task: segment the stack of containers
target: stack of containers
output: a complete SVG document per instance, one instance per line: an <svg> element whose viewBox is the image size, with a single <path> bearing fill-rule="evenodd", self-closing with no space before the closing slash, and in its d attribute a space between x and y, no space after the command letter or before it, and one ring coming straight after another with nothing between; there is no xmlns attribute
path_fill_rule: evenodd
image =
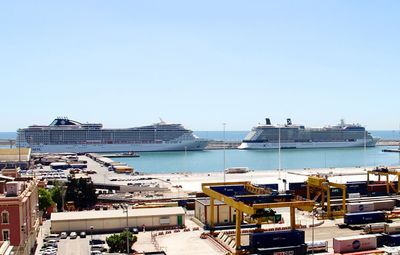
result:
<svg viewBox="0 0 400 255"><path fill-rule="evenodd" d="M387 187L385 182L383 181L377 181L367 185L369 186L367 188L369 194L370 194L373 196L383 196L387 195Z"/></svg>
<svg viewBox="0 0 400 255"><path fill-rule="evenodd" d="M359 236L342 237L334 238L333 241L333 245L334 253L341 253L356 252L360 251L373 250L377 248L377 239L375 235L357 235Z"/></svg>
<svg viewBox="0 0 400 255"><path fill-rule="evenodd" d="M299 255L306 255L307 249L305 242L305 236L304 231L296 230L291 230L287 231L280 231L257 233L250 233L249 243L250 249L254 252L261 255L271 255L283 252L286 254Z"/></svg>
<svg viewBox="0 0 400 255"><path fill-rule="evenodd" d="M354 193L358 193L362 196L364 196L368 195L367 185L366 181L356 181L352 182L347 182L346 184L346 188L347 196L350 196L348 195Z"/></svg>

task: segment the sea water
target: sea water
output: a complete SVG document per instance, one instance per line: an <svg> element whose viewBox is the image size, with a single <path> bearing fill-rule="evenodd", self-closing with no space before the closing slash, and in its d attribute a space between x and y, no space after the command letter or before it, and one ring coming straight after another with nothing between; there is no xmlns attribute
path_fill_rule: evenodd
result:
<svg viewBox="0 0 400 255"><path fill-rule="evenodd" d="M140 152L140 157L134 158L119 158L114 160L126 163L140 172L149 173L192 172L207 172L222 171L222 169L229 167L248 167L253 170L274 170L278 168L279 156L277 150L235 150L216 150L177 152ZM393 153L383 152L384 146L376 146L378 147L362 148L306 149L289 149L281 150L281 168L286 169L321 168L352 167L358 167L384 165L400 165L400 153Z"/></svg>
<svg viewBox="0 0 400 255"><path fill-rule="evenodd" d="M181 172L205 172L222 171L224 168L241 166L248 167L253 170L274 170L278 168L279 161L278 150L224 150L220 150L165 152L140 152L140 157L136 158L119 158L114 160L126 163L133 167L139 172L152 173ZM366 148L343 148L321 149L287 149L281 150L281 168L286 169L321 168L346 167L356 167L386 165L400 165L400 153L394 153L382 152L383 149L391 147L377 146ZM195 134L200 137L212 140L223 140L224 136L223 131L196 131ZM225 141L239 141L243 139L248 132L246 131L225 131ZM371 131L372 135L378 137L385 139L399 139L399 131ZM0 139L15 139L17 133L13 132L0 132ZM224 152L225 154L225 164L224 161Z"/></svg>

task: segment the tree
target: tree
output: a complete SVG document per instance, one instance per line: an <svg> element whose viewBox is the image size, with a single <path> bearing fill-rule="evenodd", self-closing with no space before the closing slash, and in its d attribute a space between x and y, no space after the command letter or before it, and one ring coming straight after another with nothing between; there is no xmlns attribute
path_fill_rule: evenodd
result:
<svg viewBox="0 0 400 255"><path fill-rule="evenodd" d="M107 238L106 239L107 244L110 248L109 252L111 253L116 252L123 253L127 253L127 246L126 239L127 241L127 236L128 234L129 244L129 253L132 252L132 246L137 240L137 236L134 236L131 232L127 231L123 231L122 233L118 234L114 234Z"/></svg>
<svg viewBox="0 0 400 255"><path fill-rule="evenodd" d="M53 184L53 188L50 189L51 196L53 201L56 203L57 203L57 210L59 211L63 211L63 204L64 188L63 183L62 183L58 181L54 181Z"/></svg>
<svg viewBox="0 0 400 255"><path fill-rule="evenodd" d="M54 204L53 200L52 200L50 192L48 190L41 188L38 190L39 196L39 210L45 212L45 210L49 207Z"/></svg>
<svg viewBox="0 0 400 255"><path fill-rule="evenodd" d="M95 205L97 201L97 197L95 192L95 188L93 182L83 178L79 178L81 179L73 179L69 182L68 183L65 200L68 201L73 201L76 207L79 208L87 208L91 207Z"/></svg>

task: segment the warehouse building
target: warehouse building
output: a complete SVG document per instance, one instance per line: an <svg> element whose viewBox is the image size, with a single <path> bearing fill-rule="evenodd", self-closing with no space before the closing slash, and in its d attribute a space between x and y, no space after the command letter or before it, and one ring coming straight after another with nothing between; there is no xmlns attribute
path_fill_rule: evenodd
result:
<svg viewBox="0 0 400 255"><path fill-rule="evenodd" d="M29 148L22 148L2 149L1 147L0 152L0 169L4 169L5 168L10 169L14 169L19 167L24 170L29 168L29 164L31 156L31 149Z"/></svg>
<svg viewBox="0 0 400 255"><path fill-rule="evenodd" d="M154 208L132 209L125 210L121 209L117 210L97 211L58 212L60 213L51 213L51 233L69 232L73 231L77 232L84 231L88 233L99 233L118 232L124 230L128 226L130 229L134 227L141 229L144 228L147 230L180 227L184 226L185 222L185 210L181 207L167 207L163 208Z"/></svg>
<svg viewBox="0 0 400 255"><path fill-rule="evenodd" d="M236 213L234 208L232 208L221 201L215 200L215 204L214 223L217 225L231 224L235 222ZM208 225L210 222L210 216L211 212L210 207L210 198L199 198L195 200L195 217L202 223Z"/></svg>

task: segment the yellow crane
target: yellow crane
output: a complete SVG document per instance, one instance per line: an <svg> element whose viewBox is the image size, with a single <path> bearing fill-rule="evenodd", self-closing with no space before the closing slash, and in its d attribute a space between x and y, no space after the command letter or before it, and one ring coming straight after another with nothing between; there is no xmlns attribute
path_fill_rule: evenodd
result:
<svg viewBox="0 0 400 255"><path fill-rule="evenodd" d="M311 195L313 194L316 196L312 199L316 201L318 197L321 196L321 207L327 211L327 217L330 218L334 216L343 216L346 212L346 185L342 184L336 183L331 182L325 178L318 175L313 176L309 176L307 183L307 199L311 199ZM331 195L330 188L332 187L338 188L342 190L342 210L333 212L331 209ZM327 206L325 209L325 198L326 197Z"/></svg>
<svg viewBox="0 0 400 255"><path fill-rule="evenodd" d="M210 197L210 230L213 234L215 225L214 220L215 208L214 210L215 200L218 200L236 209L236 238L235 236L236 244L236 250L235 255L239 255L242 254L241 241L241 225L243 218L243 213L252 216L257 219L257 230L260 231L261 227L261 219L260 210L268 208L277 208L290 207L290 225L292 229L295 229L295 208L308 211L312 211L315 205L315 201L309 200L300 201L298 200L273 202L269 203L259 203L247 204L231 196L228 196L217 191L212 188L236 185L243 185L246 190L254 195L266 195L271 194L271 189L264 189L253 185L249 182L218 182L216 183L202 183L202 191Z"/></svg>
<svg viewBox="0 0 400 255"><path fill-rule="evenodd" d="M381 177L382 176L386 177L386 190L389 195L390 191L390 187L396 194L400 194L400 184L399 180L400 172L393 168L376 168L375 170L371 170L367 171L367 184L370 184L370 175L374 175L378 176L378 180L380 181ZM391 181L389 180L389 176L394 176L395 178ZM396 179L396 177L398 182L396 186L394 182Z"/></svg>

